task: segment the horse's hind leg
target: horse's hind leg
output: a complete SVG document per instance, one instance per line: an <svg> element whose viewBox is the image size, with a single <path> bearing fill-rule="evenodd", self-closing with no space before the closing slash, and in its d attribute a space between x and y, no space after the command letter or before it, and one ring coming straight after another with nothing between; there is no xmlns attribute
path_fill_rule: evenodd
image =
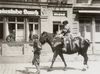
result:
<svg viewBox="0 0 100 74"><path fill-rule="evenodd" d="M84 59L84 63L83 61L84 66L82 70L84 71L88 68L87 61L88 63L88 58L87 53L86 53L82 54L82 55Z"/></svg>
<svg viewBox="0 0 100 74"><path fill-rule="evenodd" d="M51 71L56 58L57 58L58 54L58 51L54 51L54 53L51 66L50 67L48 70L49 71Z"/></svg>
<svg viewBox="0 0 100 74"><path fill-rule="evenodd" d="M64 57L62 53L59 53L59 55L64 63L65 67L64 68L65 71L67 69L67 65L65 61Z"/></svg>

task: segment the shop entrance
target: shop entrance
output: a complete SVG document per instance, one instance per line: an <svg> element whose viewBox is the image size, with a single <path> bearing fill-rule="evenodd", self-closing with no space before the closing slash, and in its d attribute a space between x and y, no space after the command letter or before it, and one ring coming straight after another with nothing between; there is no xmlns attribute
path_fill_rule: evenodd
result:
<svg viewBox="0 0 100 74"><path fill-rule="evenodd" d="M90 40L91 42L91 33L92 27L91 29L92 21L89 19L82 19L78 22L80 23L79 28L80 26L79 30L81 34L81 36L85 38Z"/></svg>
<svg viewBox="0 0 100 74"><path fill-rule="evenodd" d="M32 41L33 37L34 33L35 34L39 35L40 31L39 26L40 28L39 22L39 18L30 17L26 19L28 19L28 37L29 39L27 40Z"/></svg>
<svg viewBox="0 0 100 74"><path fill-rule="evenodd" d="M36 34L38 35L39 34L38 23L32 23L34 24L30 23L29 24L29 40L32 40L33 35Z"/></svg>
<svg viewBox="0 0 100 74"><path fill-rule="evenodd" d="M53 24L53 33L55 34L60 30L61 30L63 26L61 25L61 21L54 21Z"/></svg>

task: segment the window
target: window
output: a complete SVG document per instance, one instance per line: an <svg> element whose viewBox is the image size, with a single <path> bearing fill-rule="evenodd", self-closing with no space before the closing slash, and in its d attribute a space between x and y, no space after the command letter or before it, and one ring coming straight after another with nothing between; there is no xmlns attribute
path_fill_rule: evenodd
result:
<svg viewBox="0 0 100 74"><path fill-rule="evenodd" d="M15 17L9 17L8 20L10 22L15 22Z"/></svg>
<svg viewBox="0 0 100 74"><path fill-rule="evenodd" d="M17 28L20 29L24 29L24 24L17 24Z"/></svg>
<svg viewBox="0 0 100 74"><path fill-rule="evenodd" d="M66 16L67 18L67 11L53 11L53 16Z"/></svg>
<svg viewBox="0 0 100 74"><path fill-rule="evenodd" d="M38 18L34 18L33 20L34 22L38 22Z"/></svg>
<svg viewBox="0 0 100 74"><path fill-rule="evenodd" d="M35 30L38 30L38 24L35 24Z"/></svg>
<svg viewBox="0 0 100 74"><path fill-rule="evenodd" d="M100 0L93 0L93 3L100 3Z"/></svg>
<svg viewBox="0 0 100 74"><path fill-rule="evenodd" d="M91 20L85 18L80 20L79 19L80 26L80 30L79 28L80 32L84 31L84 26L86 26L86 32L91 32L91 22L92 24Z"/></svg>
<svg viewBox="0 0 100 74"><path fill-rule="evenodd" d="M100 20L96 20L95 23L96 21L96 26L95 29L96 27L96 32L100 32Z"/></svg>
<svg viewBox="0 0 100 74"><path fill-rule="evenodd" d="M3 28L3 23L0 23L0 40L3 40L3 33L4 35Z"/></svg>
<svg viewBox="0 0 100 74"><path fill-rule="evenodd" d="M38 22L38 18L30 18L32 17L28 18L28 22Z"/></svg>
<svg viewBox="0 0 100 74"><path fill-rule="evenodd" d="M75 2L80 3L88 3L88 0L78 0Z"/></svg>
<svg viewBox="0 0 100 74"><path fill-rule="evenodd" d="M29 17L31 18L28 18L28 22L33 22L33 18Z"/></svg>
<svg viewBox="0 0 100 74"><path fill-rule="evenodd" d="M54 21L53 24L53 33L56 34L57 32L58 31L62 29L62 26L60 21Z"/></svg>
<svg viewBox="0 0 100 74"><path fill-rule="evenodd" d="M86 28L86 32L90 32L91 30L91 29L90 25L87 25Z"/></svg>
<svg viewBox="0 0 100 74"><path fill-rule="evenodd" d="M92 24L91 20L84 20L84 25L86 25L86 32L91 32L91 22Z"/></svg>
<svg viewBox="0 0 100 74"><path fill-rule="evenodd" d="M24 18L22 17L17 17L17 22L24 22Z"/></svg>
<svg viewBox="0 0 100 74"><path fill-rule="evenodd" d="M29 24L29 31L33 31L33 24Z"/></svg>
<svg viewBox="0 0 100 74"><path fill-rule="evenodd" d="M0 21L3 21L3 17L0 17Z"/></svg>
<svg viewBox="0 0 100 74"><path fill-rule="evenodd" d="M59 1L57 0L48 0L49 3L57 3Z"/></svg>
<svg viewBox="0 0 100 74"><path fill-rule="evenodd" d="M65 4L66 3L67 5L67 0L48 0L49 3L64 3Z"/></svg>

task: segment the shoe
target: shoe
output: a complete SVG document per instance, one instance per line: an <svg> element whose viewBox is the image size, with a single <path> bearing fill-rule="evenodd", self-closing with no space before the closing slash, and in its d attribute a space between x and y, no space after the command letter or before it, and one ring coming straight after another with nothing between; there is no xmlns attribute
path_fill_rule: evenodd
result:
<svg viewBox="0 0 100 74"><path fill-rule="evenodd" d="M67 49L66 48L62 48L63 51L66 52L67 52Z"/></svg>

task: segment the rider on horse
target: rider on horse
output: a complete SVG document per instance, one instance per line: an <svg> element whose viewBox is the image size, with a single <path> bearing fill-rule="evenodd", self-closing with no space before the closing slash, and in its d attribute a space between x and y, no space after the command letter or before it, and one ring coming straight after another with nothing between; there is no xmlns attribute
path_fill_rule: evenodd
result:
<svg viewBox="0 0 100 74"><path fill-rule="evenodd" d="M67 51L67 47L66 49L67 45L68 44L69 44L71 49L72 49L72 45L71 42L72 36L70 32L71 32L70 28L70 24L69 26L68 21L63 21L63 28L61 34L63 34L64 45L63 50L66 51Z"/></svg>
<svg viewBox="0 0 100 74"><path fill-rule="evenodd" d="M64 42L63 50L66 52L67 52L67 47L66 49L68 43L70 45L70 49L72 49L71 39L73 39L73 38L70 32L71 32L70 28L70 24L69 26L68 21L63 21L63 29L60 31L58 31L57 36L58 37L59 37L63 38Z"/></svg>
<svg viewBox="0 0 100 74"><path fill-rule="evenodd" d="M74 39L71 33L70 24L69 26L68 21L63 21L62 25L63 23L63 28L59 31L57 33L56 37L58 37L63 38L64 44L63 48L61 49L66 52L67 52L68 49L72 50L73 48L73 43L72 42ZM79 35L78 35L75 37L81 39L81 41L78 45L78 43L74 41L74 44L75 42L78 47L80 47L78 46L83 47L83 42L84 38L80 35L80 32ZM67 46L68 44L69 46L70 47ZM79 44L80 44L80 45L79 46Z"/></svg>

